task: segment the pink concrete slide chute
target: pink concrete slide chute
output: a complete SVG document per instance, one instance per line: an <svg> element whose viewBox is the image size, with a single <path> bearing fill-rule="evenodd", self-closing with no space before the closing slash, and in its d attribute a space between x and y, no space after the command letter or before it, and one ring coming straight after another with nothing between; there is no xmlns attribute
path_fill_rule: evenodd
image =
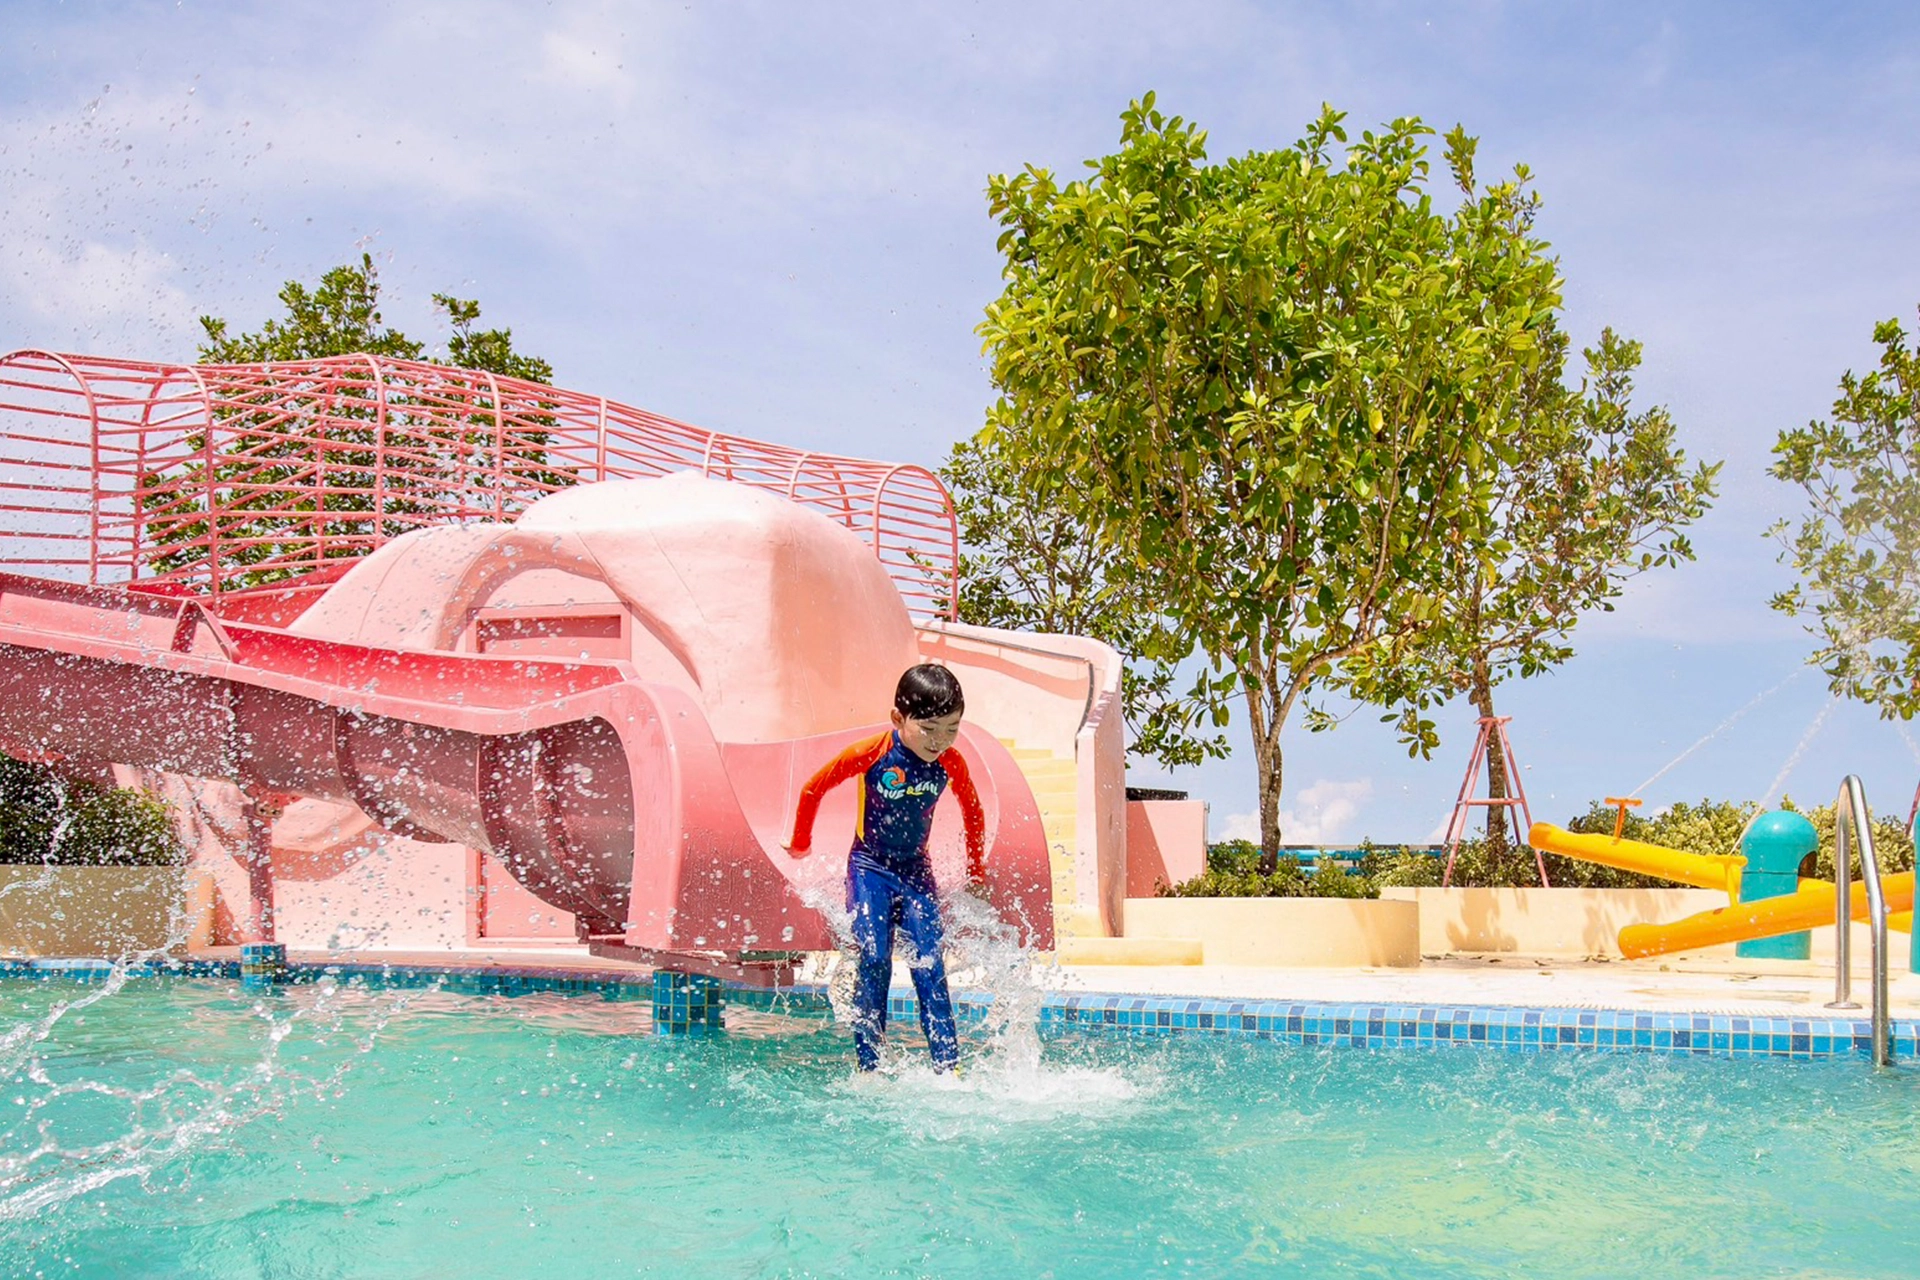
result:
<svg viewBox="0 0 1920 1280"><path fill-rule="evenodd" d="M220 617L195 598L0 575L0 746L19 756L126 764L196 778L228 780L262 807L302 796L355 807L393 833L491 852L536 897L575 916L584 937L615 954L634 949L686 968L750 964L758 953L830 948L828 926L797 888L803 869L779 849L800 783L849 741L882 729L894 678L917 658L913 621L883 566L848 529L777 496L695 475L578 485L534 502L516 521L425 529L390 541L305 597L284 626L245 622L246 593L226 595ZM972 723L959 741L987 808L990 898L1034 946L1052 946L1049 858L1034 797L1008 749ZM826 805L814 847L843 850L853 825L851 787ZM936 823L932 855L942 877L959 873L959 822L947 800ZM251 930L271 936L271 876L265 851L255 851Z"/></svg>

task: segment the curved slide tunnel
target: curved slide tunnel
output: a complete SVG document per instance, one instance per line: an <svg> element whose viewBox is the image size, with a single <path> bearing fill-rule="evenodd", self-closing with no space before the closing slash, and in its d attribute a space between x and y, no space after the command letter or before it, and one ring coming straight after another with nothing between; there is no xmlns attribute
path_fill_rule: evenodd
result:
<svg viewBox="0 0 1920 1280"><path fill-rule="evenodd" d="M686 690L636 679L626 662L439 652L347 644L277 628L220 621L196 602L0 574L0 746L19 756L119 763L233 782L254 800L300 796L353 804L394 833L460 843L493 853L536 897L577 915L583 934L633 949L722 955L831 946L825 922L797 893L792 863L775 849L798 782L866 727L774 743L720 744L699 704ZM988 871L996 904L1037 946L1052 945L1047 855L1032 797L1005 747L970 725L961 742L988 806ZM850 805L823 813L822 841L851 824ZM936 863L958 832L936 828Z"/></svg>

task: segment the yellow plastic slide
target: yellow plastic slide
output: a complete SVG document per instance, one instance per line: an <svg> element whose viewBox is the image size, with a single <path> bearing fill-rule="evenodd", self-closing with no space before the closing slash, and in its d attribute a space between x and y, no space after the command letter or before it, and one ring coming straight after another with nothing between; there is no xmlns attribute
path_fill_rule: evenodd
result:
<svg viewBox="0 0 1920 1280"><path fill-rule="evenodd" d="M1564 856L1728 893L1730 905L1669 923L1628 925L1617 938L1622 952L1629 959L1768 937L1835 923L1835 889L1830 882L1802 880L1797 893L1746 903L1738 902L1740 879L1747 860L1740 855L1702 855L1604 835L1571 833L1548 823L1535 823L1528 832L1532 847ZM1891 929L1911 929L1915 876L1910 872L1887 876L1883 882ZM1850 909L1854 919L1867 918L1866 887L1857 883L1852 886Z"/></svg>
<svg viewBox="0 0 1920 1280"><path fill-rule="evenodd" d="M1796 893L1710 910L1673 923L1628 925L1619 932L1619 945L1625 957L1636 958L1779 935L1835 923L1835 890L1831 882L1802 880ZM1914 900L1914 872L1886 876L1882 886L1890 912L1910 913ZM1868 907L1865 885L1856 882L1851 888L1850 914L1852 919L1867 919Z"/></svg>
<svg viewBox="0 0 1920 1280"><path fill-rule="evenodd" d="M1695 854L1646 843L1602 835L1572 833L1549 823L1534 823L1529 832L1529 842L1534 848L1579 860L1676 881L1700 888L1717 889L1728 893L1730 901L1737 901L1740 873L1747 861L1743 856Z"/></svg>

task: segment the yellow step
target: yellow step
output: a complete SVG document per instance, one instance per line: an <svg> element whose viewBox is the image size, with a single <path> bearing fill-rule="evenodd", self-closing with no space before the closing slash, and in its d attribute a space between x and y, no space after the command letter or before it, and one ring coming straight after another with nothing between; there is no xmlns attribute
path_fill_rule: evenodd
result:
<svg viewBox="0 0 1920 1280"><path fill-rule="evenodd" d="M1004 737L1001 741L1008 748L1034 796L1048 850L1051 887L1056 909L1057 932L1064 936L1098 931L1098 918L1078 919L1085 911L1064 905L1073 903L1078 893L1077 824L1079 773L1076 761L1043 749L1020 746ZM1152 940L1159 953L1136 945L1130 949L1123 940L1076 938L1071 942L1099 944L1121 941L1119 948L1108 946L1102 954L1185 954L1177 947L1168 952L1165 940ZM1083 963L1199 963L1197 956L1191 962L1176 959L1124 961L1087 960Z"/></svg>

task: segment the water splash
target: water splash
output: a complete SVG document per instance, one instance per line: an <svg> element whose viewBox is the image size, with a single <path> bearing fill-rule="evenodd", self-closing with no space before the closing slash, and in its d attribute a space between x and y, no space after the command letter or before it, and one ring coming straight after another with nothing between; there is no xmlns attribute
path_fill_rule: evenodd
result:
<svg viewBox="0 0 1920 1280"><path fill-rule="evenodd" d="M1132 1079L1118 1067L1079 1065L1047 1059L1038 1027L1047 989L1040 956L1021 944L1023 929L973 892L955 892L941 897L949 980L956 993L987 1005L984 1021L972 1027L962 1024L963 1058L960 1075L935 1072L923 1051L903 1045L895 1027L884 1049L878 1078L853 1079L844 1086L912 1113L921 1121L944 1125L999 1124L1014 1119L1040 1121L1064 1115L1097 1114L1141 1096L1152 1083ZM821 912L842 950L813 964L807 976L825 983L837 1023L850 1027L856 956L852 944L841 874L831 862L795 885L804 903ZM908 963L908 944L903 937L895 943L898 962Z"/></svg>
<svg viewBox="0 0 1920 1280"><path fill-rule="evenodd" d="M1895 719L1892 723L1917 764L1920 764L1920 746L1906 726L1904 721Z"/></svg>
<svg viewBox="0 0 1920 1280"><path fill-rule="evenodd" d="M1807 668L1799 666L1772 687L1755 696L1659 769L1651 776L1627 793L1630 796L1640 796L1655 782L1732 726L1761 703L1797 678Z"/></svg>
<svg viewBox="0 0 1920 1280"><path fill-rule="evenodd" d="M1781 799L1786 782L1805 754L1809 746L1838 702L1838 697L1831 697L1814 717L1777 775L1762 796L1762 807L1767 807Z"/></svg>
<svg viewBox="0 0 1920 1280"><path fill-rule="evenodd" d="M41 869L38 875L11 880L0 885L0 900L15 892L31 892L51 889L56 878L56 868L61 865L59 854L71 831L75 816L74 808L70 802L70 792L66 779L55 773L49 778L57 802L47 852L38 865Z"/></svg>
<svg viewBox="0 0 1920 1280"><path fill-rule="evenodd" d="M154 1178L197 1153L216 1148L262 1118L280 1115L298 1097L334 1097L353 1066L372 1052L388 1021L409 1004L416 992L384 992L369 1001L341 999L342 986L331 979L255 1001L245 1015L256 1021L257 1055L224 1075L182 1067L141 1084L117 1082L113 1065L95 1055L64 1052L53 1037L63 1023L83 1024L85 1010L123 990L133 968L122 958L105 981L77 1000L57 1000L42 1016L11 1030L0 1061L14 1089L6 1125L0 1132L0 1223L22 1222L127 1178L150 1190ZM298 1030L315 1045L327 1046L351 1025L345 1053L324 1070L307 1070L282 1061L284 1048ZM86 1064L80 1074L72 1073L75 1060Z"/></svg>
<svg viewBox="0 0 1920 1280"><path fill-rule="evenodd" d="M168 965L186 943L193 924L186 894L172 894L161 941L149 948L129 947L77 996L66 999L64 983L32 984L34 996L54 995L50 1003L0 1029L0 1077L11 1084L0 1124L0 1223L23 1222L128 1178L147 1188L154 1176L219 1143L263 1117L280 1114L294 1097L329 1095L358 1059L370 1052L387 1022L412 997L410 992L377 1001L369 1030L355 1038L347 1056L318 1074L284 1064L282 1047L296 1031L322 1045L338 1034L344 1024L338 984L332 978L260 999L249 1009L258 1046L225 1077L184 1068L133 1084L126 1066L75 1051L69 1040L85 1041L88 1012L107 1001L127 999L130 980ZM49 847L38 873L0 887L0 893L55 889L76 816L66 781L55 776L56 809ZM165 1034L156 1037L152 1052L164 1052ZM135 990L151 995L144 982Z"/></svg>

